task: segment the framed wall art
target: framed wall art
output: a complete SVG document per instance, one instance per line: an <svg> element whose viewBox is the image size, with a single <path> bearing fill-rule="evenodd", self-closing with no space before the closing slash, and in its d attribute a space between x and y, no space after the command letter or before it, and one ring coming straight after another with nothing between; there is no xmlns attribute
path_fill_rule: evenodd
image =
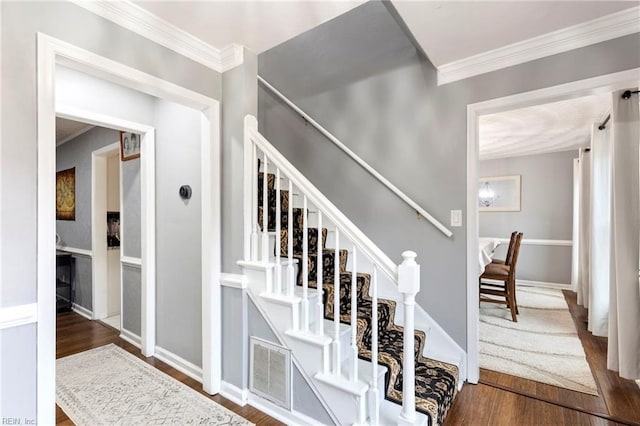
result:
<svg viewBox="0 0 640 426"><path fill-rule="evenodd" d="M504 176L486 177L480 178L478 191L479 211L508 212L515 212L521 210L521 175L512 175L510 176Z"/></svg>
<svg viewBox="0 0 640 426"><path fill-rule="evenodd" d="M68 169L56 172L56 220L62 220L75 221L75 167Z"/></svg>
<svg viewBox="0 0 640 426"><path fill-rule="evenodd" d="M126 161L134 159L140 157L140 153L141 135L139 134L128 132L124 132L120 131L120 144L121 160Z"/></svg>

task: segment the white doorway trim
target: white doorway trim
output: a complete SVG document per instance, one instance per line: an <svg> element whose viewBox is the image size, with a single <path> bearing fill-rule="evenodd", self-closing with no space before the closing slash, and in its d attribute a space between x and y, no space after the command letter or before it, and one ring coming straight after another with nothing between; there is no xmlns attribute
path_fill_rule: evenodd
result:
<svg viewBox="0 0 640 426"><path fill-rule="evenodd" d="M156 287L155 273L156 269L155 244L156 237L155 222L155 129L146 125L73 107L58 104L55 108L55 114L59 117L75 121L83 122L97 126L141 134L141 154L140 158L141 176L141 217L146 218L141 227L142 276L141 283L141 353L147 357L154 355L156 343L155 315ZM106 247L104 256L100 256L100 248L94 244L101 238L97 234L106 235L103 231L103 221L98 220L99 227L92 227L92 246L93 258L92 267L97 266L99 271L92 271L92 279L96 280L97 274L106 274ZM92 282L93 302L93 319L101 319L106 314L96 302L100 291L106 291L106 282L97 281ZM104 258L104 263L100 262L99 258ZM92 211L92 226L94 214ZM92 192L92 205L94 200Z"/></svg>
<svg viewBox="0 0 640 426"><path fill-rule="evenodd" d="M55 66L60 64L147 94L179 103L201 111L202 135L208 143L202 143L202 292L202 305L203 389L209 393L216 393L220 390L221 370L220 260L220 108L218 101L39 32L37 38L37 273L37 418L39 423L52 425L55 421L55 216L55 118L56 114L55 95ZM145 283L155 283L155 213L155 191L142 191L142 215L147 214L142 231L143 249L142 254L143 272L143 299L146 303L148 314L144 316L142 327L144 354L153 354L155 334L155 303L155 292ZM135 123L119 122L117 128L145 133L147 139L143 139L141 158L154 159L153 150L154 130L148 127L143 129ZM141 162L141 181L155 180L155 160L145 166ZM107 118L94 116L95 124L114 123Z"/></svg>
<svg viewBox="0 0 640 426"><path fill-rule="evenodd" d="M107 211L107 160L114 152L119 153L119 141L101 148L92 152L91 197L91 222L92 244L92 281L93 319L103 319L107 317L108 284L107 277L107 247L105 237L107 233L106 215ZM119 165L119 179L120 191L122 184L122 170ZM119 264L120 286L122 286L121 268L120 261ZM119 211L122 212L122 199L120 196L119 205Z"/></svg>
<svg viewBox="0 0 640 426"><path fill-rule="evenodd" d="M477 192L478 170L478 134L479 117L483 115L545 103L553 102L595 94L605 93L639 84L640 68L629 70L522 93L468 105L467 110L467 245L467 365L468 382L477 384L479 377L479 311L478 302L479 298L478 281L478 242L479 222Z"/></svg>

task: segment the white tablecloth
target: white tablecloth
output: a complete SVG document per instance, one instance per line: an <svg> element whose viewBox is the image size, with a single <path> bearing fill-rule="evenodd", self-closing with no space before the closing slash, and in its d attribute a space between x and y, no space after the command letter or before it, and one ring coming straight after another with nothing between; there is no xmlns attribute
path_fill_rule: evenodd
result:
<svg viewBox="0 0 640 426"><path fill-rule="evenodd" d="M488 264L492 262L492 256L495 250L501 242L497 239L489 238L479 238L479 273L480 275L484 272L485 268Z"/></svg>

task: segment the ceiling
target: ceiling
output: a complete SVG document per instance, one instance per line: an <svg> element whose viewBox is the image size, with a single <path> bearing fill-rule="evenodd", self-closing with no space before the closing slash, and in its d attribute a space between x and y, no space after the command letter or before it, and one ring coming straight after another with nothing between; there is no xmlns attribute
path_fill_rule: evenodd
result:
<svg viewBox="0 0 640 426"><path fill-rule="evenodd" d="M554 31L598 18L625 9L637 6L639 2L619 1L471 1L415 1L393 0L393 4L430 60L436 67Z"/></svg>
<svg viewBox="0 0 640 426"><path fill-rule="evenodd" d="M94 127L94 126L87 124L56 117L56 144L59 145L68 141L74 137L78 136Z"/></svg>
<svg viewBox="0 0 640 426"><path fill-rule="evenodd" d="M578 24L638 5L636 1L427 1L392 0L393 4L419 44L436 67L563 28ZM257 53L263 52L316 26L346 12L363 3L363 0L325 1L143 1L138 0L133 3L220 50L233 43L245 46Z"/></svg>
<svg viewBox="0 0 640 426"><path fill-rule="evenodd" d="M244 45L256 53L260 53L344 13L363 3L363 0L325 1L133 1L139 6L218 49L234 44Z"/></svg>
<svg viewBox="0 0 640 426"><path fill-rule="evenodd" d="M481 116L479 120L479 156L481 160L539 154L544 153L566 151L589 146L592 124L602 122L611 108L610 94L605 93L601 95L593 95L493 114Z"/></svg>

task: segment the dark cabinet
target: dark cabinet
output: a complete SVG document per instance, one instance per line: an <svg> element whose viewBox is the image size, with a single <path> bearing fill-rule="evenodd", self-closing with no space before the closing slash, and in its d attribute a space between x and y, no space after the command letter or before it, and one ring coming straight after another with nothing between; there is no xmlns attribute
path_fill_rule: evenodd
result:
<svg viewBox="0 0 640 426"><path fill-rule="evenodd" d="M75 260L73 256L69 253L58 251L56 253L56 306L57 312L62 312L71 311L74 299L74 286Z"/></svg>

